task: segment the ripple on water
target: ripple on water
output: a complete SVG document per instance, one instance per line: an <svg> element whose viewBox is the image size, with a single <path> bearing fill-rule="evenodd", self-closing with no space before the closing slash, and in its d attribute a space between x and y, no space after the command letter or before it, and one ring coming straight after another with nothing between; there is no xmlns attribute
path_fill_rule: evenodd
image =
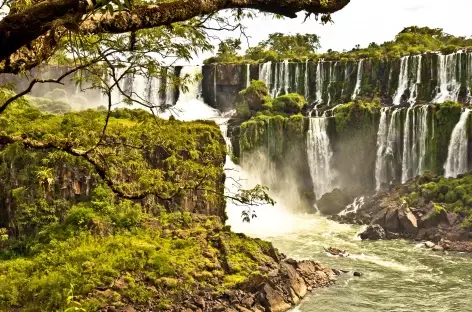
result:
<svg viewBox="0 0 472 312"><path fill-rule="evenodd" d="M245 228L237 227L248 234L272 241L277 248L288 256L299 259L314 259L329 267L364 272L364 276L360 278L344 275L338 280L337 285L324 289L318 289L302 301L300 305L291 311L296 312L440 312L444 311L459 312L472 311L470 300L472 296L472 259L470 255L453 253L447 254L435 253L427 249L415 248L415 244L403 240L393 241L362 242L355 239L360 227L339 224L319 216L305 215L293 215L285 213L282 218L284 226L271 221L281 216L273 213L268 224L262 215L256 224L245 225ZM348 250L352 256L348 258L330 257L322 249L329 246ZM240 223L240 220L233 219L229 221L231 225ZM271 214L270 209L267 214Z"/></svg>

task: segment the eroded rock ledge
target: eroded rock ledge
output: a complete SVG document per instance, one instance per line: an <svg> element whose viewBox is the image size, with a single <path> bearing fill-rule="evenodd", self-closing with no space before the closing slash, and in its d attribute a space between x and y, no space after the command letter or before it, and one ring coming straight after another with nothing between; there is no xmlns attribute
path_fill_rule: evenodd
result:
<svg viewBox="0 0 472 312"><path fill-rule="evenodd" d="M339 215L332 216L332 219L345 223L362 224L369 225L365 231L360 234L361 238L371 240L404 238L419 241L430 241L441 248L435 249L439 251L446 250L466 252L472 252L472 237L471 214L468 187L472 180L472 174L462 175L454 179L437 176L430 173L425 174L400 186L394 187L370 197L365 197L362 201L362 205L355 211Z"/></svg>
<svg viewBox="0 0 472 312"><path fill-rule="evenodd" d="M331 284L336 280L335 274L331 269L325 268L317 262L305 260L306 261L298 261L291 259L286 259L281 262L278 268L271 271L265 277L259 276L250 279L241 285L236 289L224 291L222 295L213 296L204 292L199 295L189 299L180 305L175 307L170 311L212 311L241 312L252 311L261 312L265 311L280 312L288 310L294 305L298 304L305 295L315 289L321 287L325 287Z"/></svg>

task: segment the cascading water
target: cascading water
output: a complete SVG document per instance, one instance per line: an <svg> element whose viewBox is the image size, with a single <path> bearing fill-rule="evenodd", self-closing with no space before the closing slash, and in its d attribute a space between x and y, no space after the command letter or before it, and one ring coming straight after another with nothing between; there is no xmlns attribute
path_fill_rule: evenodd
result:
<svg viewBox="0 0 472 312"><path fill-rule="evenodd" d="M388 112L388 108L381 108L381 116L379 125L379 129L377 135L377 146L376 167L375 171L376 185L376 191L380 190L382 183L385 183L387 180L387 174L386 169L384 163L385 151L387 146L388 128L387 118Z"/></svg>
<svg viewBox="0 0 472 312"><path fill-rule="evenodd" d="M404 183L411 178L423 173L426 169L425 163L425 159L427 151L427 142L429 134L428 121L428 106L424 105L418 109L410 108L407 111L407 115L404 127L404 135L402 167L402 183Z"/></svg>
<svg viewBox="0 0 472 312"><path fill-rule="evenodd" d="M295 83L295 92L299 94L301 94L299 83L300 71L301 63L296 63L295 66L295 75L294 79Z"/></svg>
<svg viewBox="0 0 472 312"><path fill-rule="evenodd" d="M175 103L174 100L175 96L174 93L174 89L175 89L170 77L173 74L168 72L170 71L174 69L168 68L168 71L166 82L166 95L165 104L168 105L172 105Z"/></svg>
<svg viewBox="0 0 472 312"><path fill-rule="evenodd" d="M401 103L401 99L403 95L408 88L409 84L408 71L408 66L409 56L405 56L401 58L400 73L398 87L393 99L393 104L396 105L400 105Z"/></svg>
<svg viewBox="0 0 472 312"><path fill-rule="evenodd" d="M250 86L251 82L250 75L250 64L247 64L246 67L246 88Z"/></svg>
<svg viewBox="0 0 472 312"><path fill-rule="evenodd" d="M305 63L304 78L304 96L306 101L308 101L309 97L309 88L308 79L309 75L308 74L309 69L308 62L308 58Z"/></svg>
<svg viewBox="0 0 472 312"><path fill-rule="evenodd" d="M284 90L285 94L288 94L289 92L290 85L289 68L289 64L288 60L284 60L283 64L284 74Z"/></svg>
<svg viewBox="0 0 472 312"><path fill-rule="evenodd" d="M328 118L320 117L322 118L309 118L309 129L307 135L307 153L309 166L314 188L314 193L318 199L324 194L333 190L335 186L337 175L331 164L332 154L329 137L327 132L328 124Z"/></svg>
<svg viewBox="0 0 472 312"><path fill-rule="evenodd" d="M410 97L408 101L409 105L414 105L418 96L418 87L421 83L421 79L422 59L422 55L417 55L412 58L414 67L416 68L416 80L414 83L410 84Z"/></svg>
<svg viewBox="0 0 472 312"><path fill-rule="evenodd" d="M316 75L316 86L315 101L318 103L322 103L323 89L324 76L323 65L324 61L322 60L323 59L319 60L317 64Z"/></svg>
<svg viewBox="0 0 472 312"><path fill-rule="evenodd" d="M259 65L259 79L263 81L269 90L270 92L271 88L271 80L272 62L268 62Z"/></svg>
<svg viewBox="0 0 472 312"><path fill-rule="evenodd" d="M433 102L436 103L442 103L448 101L452 101L457 102L458 96L460 90L461 84L457 80L456 72L457 66L458 56L461 52L451 54L447 55L438 54L438 93L435 98Z"/></svg>
<svg viewBox="0 0 472 312"><path fill-rule="evenodd" d="M448 150L448 155L447 160L444 167L446 177L457 177L457 175L462 174L468 171L468 146L467 123L471 109L465 109L462 113L459 121L456 125L452 133L451 139Z"/></svg>
<svg viewBox="0 0 472 312"><path fill-rule="evenodd" d="M357 99L356 98L359 94L361 90L362 81L363 75L363 64L364 60L362 58L358 63L357 75L355 88L351 98L353 100Z"/></svg>
<svg viewBox="0 0 472 312"><path fill-rule="evenodd" d="M187 121L199 119L205 119L216 118L220 116L220 113L203 102L201 98L201 81L195 79L202 74L202 66L183 66L179 76L183 78L187 76L191 76L192 82L187 85L187 90L180 89L180 95L177 101L177 103L168 110L161 114L160 117L164 118L168 118L171 114L176 116L177 119Z"/></svg>

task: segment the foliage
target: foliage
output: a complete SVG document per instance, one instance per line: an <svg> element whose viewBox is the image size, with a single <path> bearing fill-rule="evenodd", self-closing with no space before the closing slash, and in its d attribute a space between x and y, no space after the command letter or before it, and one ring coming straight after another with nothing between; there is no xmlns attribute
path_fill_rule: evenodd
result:
<svg viewBox="0 0 472 312"><path fill-rule="evenodd" d="M4 212L7 208L16 213L0 221L0 226L8 226L13 237L35 235L47 226L64 222L70 209L76 213L76 218L69 221L75 224L91 222L98 212L102 224L117 223L124 227L129 227L140 220L131 202L118 203L116 198L108 197L105 201L118 206L119 210L110 211L107 207L93 206L96 193L104 194L112 192L97 171L96 166L103 169L106 176L121 193L128 194L148 194L147 201L158 203L170 211L181 209L189 195L195 198L194 206L224 217L224 199L221 181L226 148L219 129L214 122L194 122L190 123L157 119L145 111L122 109L112 111L107 127L106 136L101 139L107 112L90 110L66 114L62 116L42 113L24 100L11 105L0 117L1 135L16 136L64 147L70 146L70 150L88 150L93 164L87 159L72 155L66 148L53 150L27 149L21 144L10 144L0 152L0 208ZM159 205L153 204L154 213L159 213Z"/></svg>
<svg viewBox="0 0 472 312"><path fill-rule="evenodd" d="M336 131L339 133L348 132L352 132L353 130L360 129L367 127L374 123L375 120L380 111L380 104L376 102L371 103L359 101L355 101L348 103L344 104L336 108L334 112L336 123Z"/></svg>
<svg viewBox="0 0 472 312"><path fill-rule="evenodd" d="M252 111L259 111L263 109L263 105L270 102L270 97L268 89L264 82L259 80L252 80L250 86L243 90L239 92L238 100L240 104L247 105L248 109ZM241 113L244 112L244 108L242 108L242 112L240 108ZM242 117L241 116L238 112L238 116Z"/></svg>
<svg viewBox="0 0 472 312"><path fill-rule="evenodd" d="M289 114L296 114L301 113L302 108L306 103L304 97L298 94L294 93L284 95L280 96L274 99L272 106L274 111L283 112Z"/></svg>
<svg viewBox="0 0 472 312"><path fill-rule="evenodd" d="M193 217L188 214L179 214L162 214L160 222L150 219L134 228L106 236L93 235L85 230L78 230L65 239L51 241L40 246L32 257L11 259L0 263L0 309L15 308L30 311L57 311L67 309L74 311L74 307L88 311L95 311L107 305L122 306L126 304L143 305L163 303L171 304L181 296L196 293L199 289L204 288L217 293L225 287L231 287L255 274L261 274L258 270L260 266L274 261L269 255L273 248L270 244L232 233L225 229L217 218L207 217ZM227 272L222 268L229 267Z"/></svg>
<svg viewBox="0 0 472 312"><path fill-rule="evenodd" d="M447 178L435 175L430 172L425 172L422 176L408 185L408 193L405 198L410 205L415 206L420 202L420 198L422 198L422 202L426 203L433 202L438 214L442 211L450 212L454 212L458 214L462 217L464 226L471 224L472 218L472 187L472 175L468 174L454 178Z"/></svg>
<svg viewBox="0 0 472 312"><path fill-rule="evenodd" d="M399 58L406 55L413 55L439 51L445 54L449 54L462 49L472 49L472 39L461 36L454 36L446 33L440 28L433 28L413 26L404 28L401 32L397 34L394 40L385 42L380 44L373 42L369 44L367 48L362 48L358 45L349 51L344 51L340 52L329 49L327 53L316 54L316 50L320 48L319 41L319 37L314 34L307 34L285 35L278 33L271 34L267 40L261 41L258 45L248 48L244 56L233 60L234 63L244 63L278 61L285 59L290 59L294 61L303 61L307 59L315 61L322 59L329 61L341 61L345 62L369 58L379 59L392 58ZM231 62L227 60L221 61L219 57L215 57L206 63Z"/></svg>

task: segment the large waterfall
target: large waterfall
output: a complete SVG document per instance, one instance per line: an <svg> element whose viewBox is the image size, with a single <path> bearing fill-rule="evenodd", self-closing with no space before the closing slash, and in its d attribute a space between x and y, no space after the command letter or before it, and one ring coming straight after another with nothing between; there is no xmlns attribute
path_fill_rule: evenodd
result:
<svg viewBox="0 0 472 312"><path fill-rule="evenodd" d="M356 99L356 98L359 94L361 89L363 74L364 69L363 68L363 64L364 60L362 58L358 63L357 75L355 88L351 98L352 98L352 100Z"/></svg>
<svg viewBox="0 0 472 312"><path fill-rule="evenodd" d="M436 103L442 103L446 101L457 101L461 85L457 80L457 68L461 69L461 63L458 67L458 60L460 60L461 52L453 53L454 54L444 55L440 54L438 62L438 92L434 101Z"/></svg>
<svg viewBox="0 0 472 312"><path fill-rule="evenodd" d="M401 104L401 99L403 95L408 88L409 84L408 69L408 64L409 58L410 57L406 56L401 58L400 73L397 91L396 92L393 99L393 105L397 105Z"/></svg>
<svg viewBox="0 0 472 312"><path fill-rule="evenodd" d="M427 150L427 141L429 136L428 117L428 106L426 104L418 109L408 108L406 119L404 126L403 154L402 165L402 183L424 172L425 170L425 162Z"/></svg>
<svg viewBox="0 0 472 312"><path fill-rule="evenodd" d="M322 195L331 191L335 188L335 182L337 175L331 163L333 154L331 149L329 137L327 132L328 124L328 118L322 117L318 117L309 119L309 129L307 135L307 152L310 171L314 187L314 192L318 200Z"/></svg>
<svg viewBox="0 0 472 312"><path fill-rule="evenodd" d="M455 177L460 174L464 173L468 171L468 147L467 124L468 120L471 109L465 109L461 115L459 122L456 125L453 131L450 142L448 151L448 155L446 163L444 167L446 177Z"/></svg>

